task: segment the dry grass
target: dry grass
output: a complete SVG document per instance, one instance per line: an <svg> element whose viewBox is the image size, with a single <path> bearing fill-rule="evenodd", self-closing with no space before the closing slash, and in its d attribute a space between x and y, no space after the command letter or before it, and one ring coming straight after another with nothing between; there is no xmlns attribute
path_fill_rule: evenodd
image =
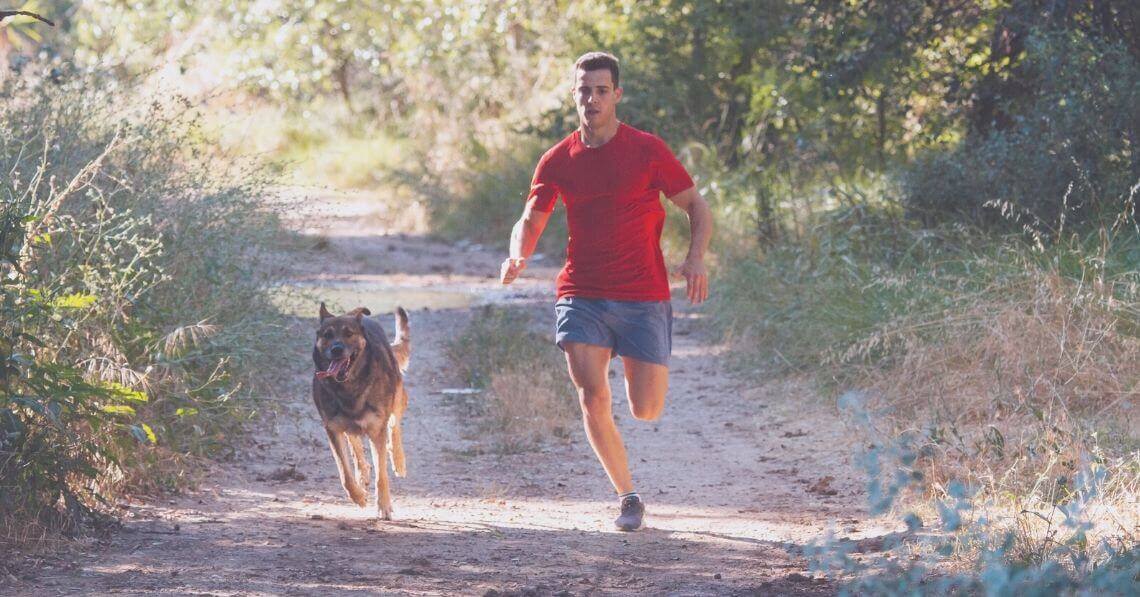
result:
<svg viewBox="0 0 1140 597"><path fill-rule="evenodd" d="M486 406L486 418L482 427L494 434L496 451L517 452L524 451L551 439L565 439L569 437L569 428L576 420L578 413L577 401L572 393L567 392L566 374L562 369L533 369L526 371L508 369L492 374Z"/></svg>
<svg viewBox="0 0 1140 597"><path fill-rule="evenodd" d="M1003 290L1004 298L981 301L938 321L919 321L878 334L869 344L892 334L907 347L886 376L867 370L881 393L896 407L908 413L936 406L960 423L1014 419L1020 415L1066 417L1076 414L1136 417L1129 408L1140 381L1140 338L1120 329L1134 323L1123 319L1119 303L1109 290L1081 286L1079 281L1068 280L1054 273L1041 273ZM934 338L921 332L937 327Z"/></svg>
<svg viewBox="0 0 1140 597"><path fill-rule="evenodd" d="M448 356L469 385L485 390L466 402L478 437L485 438L490 450L500 453L518 453L538 448L547 441L566 439L577 418L577 400L568 379L560 352L550 339L548 330L538 313L529 313L521 308L487 307L480 311L468 326L448 347Z"/></svg>
<svg viewBox="0 0 1140 597"><path fill-rule="evenodd" d="M717 319L751 369L814 371L827 389L857 397L861 440L874 447L899 446L899 463L912 499L903 502L924 517L939 519L937 504L960 499L951 495L954 482L967 488L978 517L1014 533L1011 558L1028 564L1057 559L1060 546L1078 551L1097 548L1101 539L1122 547L1140 542L1140 277L1136 273L1140 256L1132 221L1047 246L1017 238L985 238L962 231L926 231L863 219L852 229L847 221L825 222L802 242L773 247L758 258L736 256L723 280ZM1074 526L1062 511L1080 505L1091 527Z"/></svg>
<svg viewBox="0 0 1140 597"><path fill-rule="evenodd" d="M927 499L946 499L949 484L957 479L980 491L990 517L1016 532L1010 556L1019 561L1041 565L1057 547L1077 544L1081 552L1100 539L1124 546L1140 543L1140 449L1140 366L1140 337L1136 336L1135 282L1127 278L1114 283L1101 278L1073 279L1048 270L1028 270L1018 283L1001 288L935 321L907 318L854 348L855 353L886 344L900 346L887 366L863 366L858 375L868 386L872 410L883 414L881 426L888 436L914 438L919 456L914 468L922 473ZM1081 530L1067 523L1060 506L1080 501L1092 526ZM1093 489L1083 477L1098 471L1104 476Z"/></svg>

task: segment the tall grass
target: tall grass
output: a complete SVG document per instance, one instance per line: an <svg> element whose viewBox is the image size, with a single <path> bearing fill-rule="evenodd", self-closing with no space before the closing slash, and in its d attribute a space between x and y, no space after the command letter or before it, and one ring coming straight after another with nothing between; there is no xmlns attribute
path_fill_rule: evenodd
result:
<svg viewBox="0 0 1140 597"><path fill-rule="evenodd" d="M480 436L489 439L484 444L497 453L516 453L533 449L552 439L566 439L578 413L576 394L569 382L561 355L546 334L535 331L535 317L524 311L503 307L485 307L447 347L448 356L465 383L483 391L465 402Z"/></svg>
<svg viewBox="0 0 1140 597"><path fill-rule="evenodd" d="M945 499L952 480L977 488L982 499L1001 505L1023 529L1015 552L1038 551L1046 536L1037 517L1075 498L1075 474L1090 463L1105 470L1106 478L1098 493L1099 505L1116 518L1105 516L1101 534L1139 541L1135 505L1140 479L1140 309L1140 240L1131 214L1051 244L1041 244L1041 235L994 237L959 228L924 229L885 210L856 206L829 211L797 235L775 246L747 251L740 246L719 279L716 318L736 344L740 362L771 372L794 370L815 373L825 389L857 396L873 420L860 430L867 442L882 445L903 439L914 446L919 495L932 500Z"/></svg>
<svg viewBox="0 0 1140 597"><path fill-rule="evenodd" d="M231 434L252 411L250 389L282 327L268 300L259 259L279 231L275 218L262 206L267 180L252 168L210 153L188 105L143 101L97 75L69 74L59 83L9 78L0 85L0 279L3 289L0 332L0 541L14 541L44 533L81 530L124 487L151 492L185 483L187 457L211 454L231 444Z"/></svg>

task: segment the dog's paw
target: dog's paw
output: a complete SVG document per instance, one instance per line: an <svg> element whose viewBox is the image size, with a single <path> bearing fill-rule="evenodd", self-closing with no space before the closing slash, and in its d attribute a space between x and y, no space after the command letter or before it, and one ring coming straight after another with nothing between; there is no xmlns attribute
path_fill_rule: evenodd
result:
<svg viewBox="0 0 1140 597"><path fill-rule="evenodd" d="M349 488L348 492L350 499L360 507L366 507L368 502L367 493L358 487L354 490Z"/></svg>
<svg viewBox="0 0 1140 597"><path fill-rule="evenodd" d="M379 519L385 521L392 521L392 511L390 508L386 510L382 509L379 512Z"/></svg>

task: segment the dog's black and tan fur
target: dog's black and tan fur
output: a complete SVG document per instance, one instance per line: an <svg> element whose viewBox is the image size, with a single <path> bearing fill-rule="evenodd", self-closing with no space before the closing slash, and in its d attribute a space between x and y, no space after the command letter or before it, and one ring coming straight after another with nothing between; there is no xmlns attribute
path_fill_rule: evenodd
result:
<svg viewBox="0 0 1140 597"><path fill-rule="evenodd" d="M380 324L369 317L369 310L362 307L341 316L333 316L322 303L320 307L320 325L312 355L317 372L313 382L313 397L327 433L343 486L352 500L361 507L367 506L366 490L371 469L375 469L376 501L379 517L390 521L392 511L386 462L389 454L396 475L402 477L406 472L400 425L409 400L403 384L402 371L406 369L410 355L410 338L407 314L401 307L396 310L396 336L390 345ZM364 458L363 436L370 440L373 467ZM351 446L355 467L351 464L349 452Z"/></svg>

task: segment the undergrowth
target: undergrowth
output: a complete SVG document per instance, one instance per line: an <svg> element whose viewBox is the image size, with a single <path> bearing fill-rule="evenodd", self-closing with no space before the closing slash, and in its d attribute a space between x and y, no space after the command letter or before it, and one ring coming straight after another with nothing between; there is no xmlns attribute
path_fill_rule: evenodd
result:
<svg viewBox="0 0 1140 597"><path fill-rule="evenodd" d="M267 297L267 281L258 266L265 248L273 246L279 226L262 204L268 181L255 168L210 153L188 104L147 102L96 74L67 73L58 83L9 77L0 88L0 286L0 542L14 543L59 532L74 534L112 510L113 499L123 491L155 492L187 484L193 457L220 454L231 446L235 432L256 407L250 398L257 375L283 331Z"/></svg>
<svg viewBox="0 0 1140 597"><path fill-rule="evenodd" d="M1140 541L1140 522L1135 505L1140 486L1140 367L1140 237L1130 210L1098 227L1060 235L1025 234L996 237L960 227L922 228L890 207L857 204L828 211L777 244L740 243L734 247L714 287L720 293L713 307L717 321L734 346L737 363L746 369L774 373L797 371L814 373L825 392L858 402L867 417L856 433L867 446L886 446L901 442L908 446L907 482L898 486L907 504L932 510L968 486L971 500L1001 514L988 517L984 532L1010 542L999 552L1003 563L1035 569L1056 564L1057 512L1081 497L1080 476L1094 469L1099 478L1089 512L1094 524L1081 530L1087 544L1112 543L1116 550L1086 550L1090 566L1066 569L1077 578L1127 552ZM979 587L969 584L958 587L966 593Z"/></svg>
<svg viewBox="0 0 1140 597"><path fill-rule="evenodd" d="M487 306L478 311L472 321L447 347L447 354L460 376L471 387L482 391L464 403L476 418L481 435L491 438L490 449L502 453L515 453L537 448L547 441L567 438L578 414L576 395L565 374L565 365L560 353L547 334L535 331L535 318L527 312L516 308Z"/></svg>

